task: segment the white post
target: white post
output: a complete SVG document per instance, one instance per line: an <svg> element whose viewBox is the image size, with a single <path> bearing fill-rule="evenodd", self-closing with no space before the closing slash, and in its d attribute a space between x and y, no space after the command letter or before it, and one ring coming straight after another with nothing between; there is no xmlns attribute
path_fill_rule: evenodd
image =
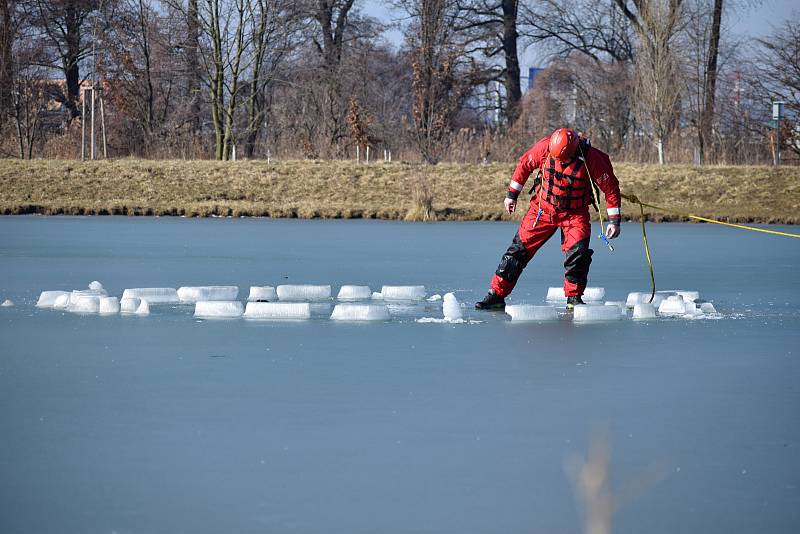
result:
<svg viewBox="0 0 800 534"><path fill-rule="evenodd" d="M271 154L269 148L267 151L267 162L269 165L271 158Z"/></svg>
<svg viewBox="0 0 800 534"><path fill-rule="evenodd" d="M236 161L236 145L234 144L232 144L232 161Z"/></svg>
<svg viewBox="0 0 800 534"><path fill-rule="evenodd" d="M365 163L369 164L370 148L368 144L366 147L366 154Z"/></svg>
<svg viewBox="0 0 800 534"><path fill-rule="evenodd" d="M358 144L356 147L356 159L357 163L360 162L360 147Z"/></svg>
<svg viewBox="0 0 800 534"><path fill-rule="evenodd" d="M392 154L390 149L388 152L389 163L390 162L392 161Z"/></svg>
<svg viewBox="0 0 800 534"><path fill-rule="evenodd" d="M96 158L95 140L95 89L96 88L92 87L91 92L91 110L90 141L91 145L90 154L90 159L93 160Z"/></svg>
<svg viewBox="0 0 800 534"><path fill-rule="evenodd" d="M107 159L107 141L105 121L104 112L104 101L103 94L101 91L100 98L100 112L101 124L103 147L103 155L104 159Z"/></svg>
<svg viewBox="0 0 800 534"><path fill-rule="evenodd" d="M86 157L85 153L86 143L85 120L86 116L85 104L86 104L85 98L86 99L85 89L81 87L81 100L82 110L81 133L81 160L85 161Z"/></svg>

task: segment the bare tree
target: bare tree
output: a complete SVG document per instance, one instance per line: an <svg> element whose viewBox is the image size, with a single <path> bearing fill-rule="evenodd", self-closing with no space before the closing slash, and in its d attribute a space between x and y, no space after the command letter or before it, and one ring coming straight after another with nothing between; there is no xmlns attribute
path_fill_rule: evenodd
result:
<svg viewBox="0 0 800 534"><path fill-rule="evenodd" d="M647 119L657 151L659 164L665 164L665 144L678 116L680 99L680 78L677 60L673 47L682 13L682 0L632 0L633 8L629 7L628 0L615 0L621 11L630 21L637 35L638 43L636 58L636 96L640 114Z"/></svg>
<svg viewBox="0 0 800 534"><path fill-rule="evenodd" d="M253 29L251 37L252 59L250 70L249 92L247 96L247 110L248 116L245 137L245 155L249 158L254 156L256 143L260 135L269 111L269 103L275 78L284 61L290 55L301 22L298 12L292 7L293 3L286 0L254 0L250 5L250 16L253 21Z"/></svg>
<svg viewBox="0 0 800 534"><path fill-rule="evenodd" d="M478 75L481 70L474 59L464 52L466 43L457 31L458 6L453 0L410 0L403 5L412 19L410 31L407 37L407 44L411 50L412 76L411 90L413 105L412 112L415 141L422 156L429 164L438 162L445 148L456 117L464 100L473 90L479 79L483 82L483 77Z"/></svg>
<svg viewBox="0 0 800 534"><path fill-rule="evenodd" d="M519 105L522 94L520 79L520 67L518 49L519 36L518 28L519 0L457 0L458 20L455 30L461 34L466 43L471 39L481 48L484 56L492 62L499 55L503 63L492 69L491 78L503 82L505 102L503 112L508 123L512 125L519 115ZM472 50L465 50L469 54Z"/></svg>
<svg viewBox="0 0 800 534"><path fill-rule="evenodd" d="M521 32L524 38L533 42L543 42L548 49L558 56L565 57L576 51L586 55L597 61L623 62L632 60L634 55L633 34L631 21L620 11L612 0L601 0L597 2L589 0L541 0L540 2L524 4L521 15Z"/></svg>
<svg viewBox="0 0 800 534"><path fill-rule="evenodd" d="M789 148L795 155L800 155L800 19L795 12L794 20L787 20L780 26L772 37L759 40L761 49L758 76L763 96L762 105L766 107L773 101L785 101L786 120L782 122L781 136L781 148Z"/></svg>
<svg viewBox="0 0 800 534"><path fill-rule="evenodd" d="M101 0L32 0L30 6L32 21L39 29L43 38L55 52L53 59L42 57L44 66L57 66L65 75L67 94L61 96L63 103L69 110L73 119L81 114L78 106L81 79L80 72L80 63L91 52L91 31L87 31L86 24L89 16L99 10Z"/></svg>
<svg viewBox="0 0 800 534"><path fill-rule="evenodd" d="M13 45L17 34L18 22L15 18L16 4L15 0L0 0L0 131L2 131L6 116L12 107L13 76L12 51Z"/></svg>

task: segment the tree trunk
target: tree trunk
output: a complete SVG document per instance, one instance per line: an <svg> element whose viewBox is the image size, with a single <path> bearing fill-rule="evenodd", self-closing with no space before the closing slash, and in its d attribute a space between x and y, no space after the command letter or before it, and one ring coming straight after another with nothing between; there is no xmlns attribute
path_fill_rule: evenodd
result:
<svg viewBox="0 0 800 534"><path fill-rule="evenodd" d="M74 0L70 0L67 5L65 12L65 31L66 50L62 60L62 64L65 75L67 88L67 94L66 105L70 112L73 119L79 116L78 104L80 97L80 85L79 62L81 49L80 44L81 16Z"/></svg>
<svg viewBox="0 0 800 534"><path fill-rule="evenodd" d="M721 18L723 7L723 0L714 0L713 18L709 41L708 56L704 88L704 99L699 134L699 157L701 165L706 162L706 156L711 144L715 99L718 57L720 36Z"/></svg>
<svg viewBox="0 0 800 534"><path fill-rule="evenodd" d="M517 45L518 38L517 25L518 0L502 0L503 20L503 34L502 41L506 64L504 85L506 90L507 104L506 114L509 124L513 124L519 116L519 105L522 95L520 83L520 69Z"/></svg>
<svg viewBox="0 0 800 534"><path fill-rule="evenodd" d="M200 106L200 76L198 55L199 53L199 32L200 24L198 14L198 0L188 0L187 21L187 50L186 54L187 68L187 90L190 101L189 113L190 113L189 123L193 134L201 129Z"/></svg>
<svg viewBox="0 0 800 534"><path fill-rule="evenodd" d="M12 53L12 46L15 32L12 26L12 21L11 12L13 8L13 4L8 0L0 0L0 129L3 126L6 116L11 110L13 106L12 100L13 84Z"/></svg>

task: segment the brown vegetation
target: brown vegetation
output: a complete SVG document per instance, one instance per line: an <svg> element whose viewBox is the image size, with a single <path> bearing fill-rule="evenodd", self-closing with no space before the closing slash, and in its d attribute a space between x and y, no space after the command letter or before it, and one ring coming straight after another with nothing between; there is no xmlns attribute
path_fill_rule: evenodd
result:
<svg viewBox="0 0 800 534"><path fill-rule="evenodd" d="M103 215L254 216L296 218L368 218L406 220L504 220L502 201L512 164L442 164L435 166L399 162L364 165L346 161L240 161L236 162L121 160L91 162L6 160L0 169L0 214L36 214ZM620 164L616 166L623 193L635 194L645 202L692 214L735 222L800 223L800 170L796 168ZM648 210L649 220L677 220L681 217ZM623 215L637 220L639 210L624 202Z"/></svg>

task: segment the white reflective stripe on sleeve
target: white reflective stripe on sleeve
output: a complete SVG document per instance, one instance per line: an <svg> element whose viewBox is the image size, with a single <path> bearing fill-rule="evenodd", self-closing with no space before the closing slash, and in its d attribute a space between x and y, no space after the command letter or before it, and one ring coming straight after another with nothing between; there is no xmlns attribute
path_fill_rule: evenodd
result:
<svg viewBox="0 0 800 534"><path fill-rule="evenodd" d="M521 191L523 189L523 185L519 183L514 180L513 179L510 183L509 187L517 191Z"/></svg>
<svg viewBox="0 0 800 534"><path fill-rule="evenodd" d="M608 208L607 211L608 215L611 216L619 215L620 213L620 208Z"/></svg>

